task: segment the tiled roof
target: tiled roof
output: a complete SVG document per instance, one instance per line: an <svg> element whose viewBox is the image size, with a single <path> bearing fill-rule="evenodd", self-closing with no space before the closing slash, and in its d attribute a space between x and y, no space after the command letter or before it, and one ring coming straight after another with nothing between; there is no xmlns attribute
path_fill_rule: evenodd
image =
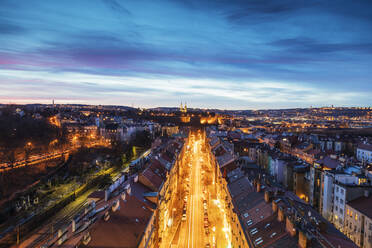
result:
<svg viewBox="0 0 372 248"><path fill-rule="evenodd" d="M339 161L331 158L332 157L327 156L317 161L317 163L318 163L327 167L331 169L335 169L339 166L341 165Z"/></svg>
<svg viewBox="0 0 372 248"><path fill-rule="evenodd" d="M372 219L372 196L368 197L368 198L363 196L351 201L348 203L346 204L353 208L367 216Z"/></svg>
<svg viewBox="0 0 372 248"><path fill-rule="evenodd" d="M228 184L228 187L232 198L236 197L237 196L246 191L247 191L248 188L252 186L250 184L248 178L244 177L242 177L233 182Z"/></svg>
<svg viewBox="0 0 372 248"><path fill-rule="evenodd" d="M155 174L153 170L149 167L148 166L140 175L140 181L151 188L152 190L157 191L159 190L163 182L163 180L159 175ZM142 180L146 180L148 182L143 182Z"/></svg>
<svg viewBox="0 0 372 248"><path fill-rule="evenodd" d="M86 247L95 248L108 247L112 248L117 247L137 247L140 241L147 224L153 212L146 208L142 201L141 201L134 196L127 196L125 203L120 197L120 209L114 212L110 211L110 217L108 221L101 219L90 229L91 240Z"/></svg>
<svg viewBox="0 0 372 248"><path fill-rule="evenodd" d="M226 153L222 155L217 157L218 165L219 163L220 168L222 168L227 165L235 161L235 158L233 154L229 153Z"/></svg>
<svg viewBox="0 0 372 248"><path fill-rule="evenodd" d="M368 151L372 151L372 145L368 144L359 144L358 147L360 149L367 150Z"/></svg>
<svg viewBox="0 0 372 248"><path fill-rule="evenodd" d="M266 220L261 221L255 225L250 226L247 230L247 232L251 239L252 240L262 239L262 242L258 245L255 246L258 247L297 247L298 242L296 237L291 237L286 231L285 224L281 222L277 221L276 216L272 215L270 217L265 219Z"/></svg>

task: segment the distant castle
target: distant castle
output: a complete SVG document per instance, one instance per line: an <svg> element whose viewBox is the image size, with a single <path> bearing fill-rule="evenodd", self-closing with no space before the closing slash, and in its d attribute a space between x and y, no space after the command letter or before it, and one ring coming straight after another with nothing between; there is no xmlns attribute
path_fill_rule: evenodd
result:
<svg viewBox="0 0 372 248"><path fill-rule="evenodd" d="M187 104L186 101L184 107L181 101L180 108L180 112L185 113L187 113Z"/></svg>

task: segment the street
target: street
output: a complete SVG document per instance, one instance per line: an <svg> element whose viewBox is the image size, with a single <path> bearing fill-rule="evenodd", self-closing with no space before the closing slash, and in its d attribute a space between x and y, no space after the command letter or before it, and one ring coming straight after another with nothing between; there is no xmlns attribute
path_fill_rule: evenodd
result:
<svg viewBox="0 0 372 248"><path fill-rule="evenodd" d="M180 244L183 244L183 247L202 247L204 246L203 242L205 238L203 227L203 221L202 194L201 183L200 166L200 162L197 158L197 154L201 147L200 145L200 141L195 141L193 148L193 157L190 162L191 166L191 175L189 180L189 184L191 188L188 198L187 205L187 215L186 228L184 228L185 234L185 240Z"/></svg>
<svg viewBox="0 0 372 248"><path fill-rule="evenodd" d="M188 248L211 247L229 247L229 237L225 234L227 220L225 215L224 208L218 196L217 184L215 182L215 172L206 143L205 133L200 130L195 131L191 131L186 143L186 151L183 157L180 158L181 162L180 174L182 179L178 186L177 194L172 194L173 202L168 208L176 210L181 214L174 214L173 224L163 234L162 238L163 242L160 247L181 247ZM180 193L182 201L174 200L180 197Z"/></svg>

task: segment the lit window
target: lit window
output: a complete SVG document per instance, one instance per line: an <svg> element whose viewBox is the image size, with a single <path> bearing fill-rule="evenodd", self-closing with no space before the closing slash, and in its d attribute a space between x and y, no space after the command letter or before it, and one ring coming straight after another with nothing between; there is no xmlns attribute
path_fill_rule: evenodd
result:
<svg viewBox="0 0 372 248"><path fill-rule="evenodd" d="M358 220L358 216L359 215L355 214L355 220Z"/></svg>

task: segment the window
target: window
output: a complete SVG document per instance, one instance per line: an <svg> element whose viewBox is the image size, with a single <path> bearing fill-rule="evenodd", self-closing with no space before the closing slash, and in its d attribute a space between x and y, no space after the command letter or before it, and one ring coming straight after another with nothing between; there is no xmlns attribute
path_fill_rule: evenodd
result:
<svg viewBox="0 0 372 248"><path fill-rule="evenodd" d="M341 188L340 191L342 195L344 193L344 189Z"/></svg>
<svg viewBox="0 0 372 248"><path fill-rule="evenodd" d="M343 199L340 199L340 203L343 204L344 203Z"/></svg>
<svg viewBox="0 0 372 248"><path fill-rule="evenodd" d="M337 195L336 197L336 201L340 200L339 199Z"/></svg>
<svg viewBox="0 0 372 248"><path fill-rule="evenodd" d="M347 211L347 215L350 215L350 212L348 208Z"/></svg>
<svg viewBox="0 0 372 248"><path fill-rule="evenodd" d="M343 214L343 209L340 208L340 213Z"/></svg>
<svg viewBox="0 0 372 248"><path fill-rule="evenodd" d="M359 215L355 214L355 220L358 220L358 216Z"/></svg>

